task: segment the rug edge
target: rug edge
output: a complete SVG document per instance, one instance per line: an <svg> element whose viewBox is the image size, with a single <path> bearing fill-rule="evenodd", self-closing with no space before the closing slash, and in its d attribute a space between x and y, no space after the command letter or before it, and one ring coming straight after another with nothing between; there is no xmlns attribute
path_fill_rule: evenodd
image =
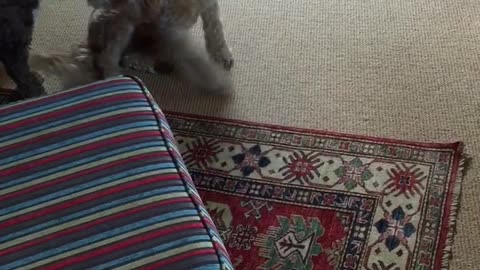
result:
<svg viewBox="0 0 480 270"><path fill-rule="evenodd" d="M318 130L314 129L293 127L278 125L274 125L241 120L178 112L170 111L163 111L166 117L213 122L219 122L250 127L273 129L280 129L293 132L309 133L315 135L338 137L346 139L365 140L363 141L399 144L406 146L424 148L445 149L453 151L452 175L449 180L448 186L451 191L446 200L444 206L444 215L442 223L442 230L444 233L439 235L439 240L436 248L437 254L433 262L433 269L449 270L453 252L454 237L456 233L456 223L460 207L463 178L464 178L466 167L466 163L469 159L468 155L464 155L464 143L460 141L449 143L435 143L413 142L411 141L352 134Z"/></svg>
<svg viewBox="0 0 480 270"><path fill-rule="evenodd" d="M330 137L338 137L346 139L352 139L373 142L378 142L396 144L407 146L424 148L447 149L454 151L455 153L459 151L463 148L463 142L459 140L453 140L453 142L447 143L443 143L421 142L372 136L364 135L358 135L332 131L328 131L310 128L304 128L281 125L268 124L260 122L255 122L236 119L217 117L205 115L187 113L162 110L167 117L173 117L194 120L200 120L212 122L220 122L245 126L273 129L280 129L293 132L297 132L308 133L312 135L318 135Z"/></svg>
<svg viewBox="0 0 480 270"><path fill-rule="evenodd" d="M439 259L434 265L434 269L448 270L450 269L451 261L453 255L454 239L456 233L456 229L458 216L460 210L462 187L463 182L466 170L467 170L467 162L470 158L464 152L464 144L460 143L458 148L455 153L453 170L449 185L451 189L451 193L447 199L445 205L446 209L449 208L447 212L446 210L443 224L445 232L444 236L440 235L439 246L441 254L437 255Z"/></svg>

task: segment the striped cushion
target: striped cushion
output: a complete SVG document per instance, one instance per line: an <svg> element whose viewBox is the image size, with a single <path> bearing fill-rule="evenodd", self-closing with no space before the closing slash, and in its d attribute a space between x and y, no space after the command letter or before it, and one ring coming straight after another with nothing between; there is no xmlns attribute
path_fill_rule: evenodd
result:
<svg viewBox="0 0 480 270"><path fill-rule="evenodd" d="M91 85L42 98L0 108L0 269L137 269L233 269L212 221L206 211L175 147L172 135L163 115L149 94L137 79L125 77L119 77Z"/></svg>

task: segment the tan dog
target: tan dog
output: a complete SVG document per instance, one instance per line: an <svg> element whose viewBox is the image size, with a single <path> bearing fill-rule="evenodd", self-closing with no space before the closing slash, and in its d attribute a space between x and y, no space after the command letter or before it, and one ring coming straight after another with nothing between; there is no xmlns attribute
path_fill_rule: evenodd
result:
<svg viewBox="0 0 480 270"><path fill-rule="evenodd" d="M219 9L217 0L177 0L173 1L165 0L86 0L93 8L115 11L116 14L111 14L105 23L115 25L116 31L108 31L109 40L105 50L99 58L99 65L107 75L112 75L116 73L115 66L120 59L121 53L127 48L129 40L137 26L146 24L156 24L159 29L163 29L167 31L184 31L190 29L197 21L200 16L203 21L207 50L214 59L223 63L229 69L234 62L224 38L222 25L219 16ZM169 38L166 32L166 38Z"/></svg>
<svg viewBox="0 0 480 270"><path fill-rule="evenodd" d="M33 69L56 74L64 80L65 87L70 87L89 82L96 79L119 75L119 64L122 58L127 53L123 63L127 65L138 64L145 66L165 67L171 66L196 87L214 93L223 93L232 86L226 71L233 66L233 59L224 38L216 0L178 0L174 1L160 0L87 0L90 5L99 11L97 15L89 24L87 44L75 47L70 55L33 55L30 60ZM199 17L202 17L207 52L200 46L196 45L189 30L195 24Z"/></svg>

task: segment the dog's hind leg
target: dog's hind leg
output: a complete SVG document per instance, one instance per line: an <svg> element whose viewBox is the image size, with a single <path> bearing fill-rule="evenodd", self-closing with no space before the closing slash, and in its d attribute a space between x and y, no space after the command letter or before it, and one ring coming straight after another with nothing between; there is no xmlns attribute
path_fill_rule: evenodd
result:
<svg viewBox="0 0 480 270"><path fill-rule="evenodd" d="M5 70L10 77L15 83L20 94L25 98L30 98L39 96L45 93L45 91L40 80L30 69L28 61L28 49L20 49L18 50L9 52L4 56L0 60L4 63Z"/></svg>
<svg viewBox="0 0 480 270"><path fill-rule="evenodd" d="M100 78L102 79L113 76L119 75L120 67L120 61L125 50L129 44L134 30L134 25L120 13L112 13L110 14L106 14L97 22L91 24L89 28L89 42L95 42L94 38L100 38L104 44L101 51L92 53L94 66L99 74Z"/></svg>
<svg viewBox="0 0 480 270"><path fill-rule="evenodd" d="M201 14L205 36L206 48L212 58L217 62L223 64L225 69L230 70L234 63L234 59L225 39L224 35L223 26L221 21L220 16L219 6L217 0L203 0L207 3Z"/></svg>

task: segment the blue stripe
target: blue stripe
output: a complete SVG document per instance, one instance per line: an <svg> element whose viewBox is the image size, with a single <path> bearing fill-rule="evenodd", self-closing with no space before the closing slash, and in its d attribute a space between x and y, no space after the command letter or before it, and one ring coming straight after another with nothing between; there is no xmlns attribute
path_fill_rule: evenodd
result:
<svg viewBox="0 0 480 270"><path fill-rule="evenodd" d="M206 235L198 235L196 236L192 236L180 239L157 246L153 247L149 247L149 248L112 261L90 268L88 269L109 269L115 267L119 267L134 261L139 260L146 257L173 249L183 246L190 245L196 243L203 242L207 242L211 243L209 237Z"/></svg>
<svg viewBox="0 0 480 270"><path fill-rule="evenodd" d="M188 216L196 216L195 210L182 210L180 211L172 212L153 217L145 220L138 221L135 223L128 224L121 227L85 238L53 249L42 252L21 260L12 262L3 266L2 265L2 270L13 269L41 260L63 253L89 245L97 242L133 231L143 227L149 226L157 223Z"/></svg>
<svg viewBox="0 0 480 270"><path fill-rule="evenodd" d="M155 196L160 195L176 192L183 192L182 188L179 186L173 186L171 187L165 187L137 194L112 201L99 205L80 211L74 213L66 216L33 226L34 227L29 227L23 230L19 231L0 237L0 243L6 242L12 239L22 237L29 234L38 232L47 228L52 227L66 223L73 220L80 219L87 216L92 215L105 210L112 209L121 205L132 203L136 201L150 198Z"/></svg>
<svg viewBox="0 0 480 270"><path fill-rule="evenodd" d="M229 258L228 255L229 254L227 254L219 256L220 260L222 264L225 268L225 269L234 270L235 270L232 265L232 263Z"/></svg>
<svg viewBox="0 0 480 270"><path fill-rule="evenodd" d="M148 126L152 127L152 130L158 130L152 121L138 121L134 122L131 122L99 130L99 131L88 133L84 135L76 137L72 137L67 140L62 140L53 144L47 145L43 147L33 149L29 151L26 151L16 155L8 157L4 159L0 159L0 165L2 166L16 161L25 159L39 154L44 153L65 147L89 140L109 134L136 128L148 127ZM161 145L165 146L164 144Z"/></svg>
<svg viewBox="0 0 480 270"><path fill-rule="evenodd" d="M130 145L125 147L112 149L109 151L106 150L100 154L88 156L82 159L77 159L71 162L62 164L62 165L46 170L42 170L37 173L28 175L24 177L15 179L11 181L0 183L0 189L5 189L17 185L53 174L84 165L89 163L103 159L112 157L124 154L145 148L152 147L161 147L164 145L158 141L152 141L139 144ZM175 168L175 165L172 163L161 163L163 164L158 164L159 168Z"/></svg>
<svg viewBox="0 0 480 270"><path fill-rule="evenodd" d="M53 187L50 191L40 191L28 194L9 204L0 205L0 219L24 210L26 216L40 214L45 207L35 211L28 208L60 200L66 200L47 206L51 208L70 202L76 204L71 208L27 221L0 232L0 244L10 244L21 237L24 241L21 245L64 230L78 228L85 224L93 224L80 232L67 234L26 249L27 256L14 253L0 260L0 270L22 269L36 262L73 252L82 247L103 241L174 218L189 217L196 219L187 224L200 224L198 218L211 220L205 208L192 202L192 198L199 199L193 183L181 178L179 173L189 173L181 158L174 139L164 138L172 136L166 119L154 115L152 109L162 115L157 104L150 98L141 84L124 76L103 81L106 85L90 84L88 90L80 87L63 97L54 95L53 99L40 100L39 105L26 104L23 110L12 108L12 114L0 113L0 124L5 121L16 123L23 120L31 122L0 134L0 143L19 145L19 149L13 148L9 157L0 157L0 168L20 165L27 170L8 175L16 168L8 168L0 173L0 195L9 189L20 188L19 184L29 186L43 178L46 183L54 184L54 175L67 176L65 172L78 166L98 167L100 159L109 159L113 162L126 160L128 166L124 170L110 169L85 177L71 175L72 180ZM199 249L218 253L205 256L195 256L193 263L186 259L178 262L196 270L217 270L221 268L233 270L227 256L213 246L216 241L222 243L215 228L203 227L173 236L159 236L147 242L140 234L136 236L145 243L129 247L130 252L118 250L100 260L82 262L94 269L109 269L130 264L157 254L161 255L177 247L189 247L196 242L207 247ZM99 187L106 184L118 186L123 179L144 173L171 176L172 180L164 181L161 188L158 184L126 190L81 204L77 203L79 198L66 198L96 188L96 193L109 189ZM112 143L112 132L123 132L122 136L133 134L132 129L142 129L136 132L159 132L158 138L138 138L130 142ZM103 119L108 112L125 118L102 124L101 128L94 125L74 131L65 125L89 123L89 118ZM95 220L70 227L66 224L97 214L99 219L122 213L126 215L115 220L116 225L94 224ZM153 147L167 148L160 153L169 153L177 160L171 161L169 155L132 163L125 156L137 156L147 154L154 155ZM175 192L175 198L185 198L180 202L159 207L152 207L162 201L151 202L154 196L173 196ZM21 136L38 137L40 132L46 132L52 128L65 133L62 139L58 134L45 134L46 141L34 143ZM95 143L102 136L107 137L96 148L74 156L68 155L73 150ZM46 117L46 114L58 112L73 105L84 105L82 109L56 117ZM64 153L67 157L35 167L36 161L46 160L54 151L56 156ZM132 215L127 212L145 205L139 205L140 199L153 208ZM91 103L110 96L120 98L114 104L102 102L92 107ZM142 113L142 116L133 116L128 112L119 114L118 110L128 110ZM156 229L150 232L163 232L166 227L174 228L185 222ZM133 207L118 213L112 213L113 209L127 206ZM193 250L172 254L170 258L183 254L189 255ZM136 95L132 98L121 98L125 94ZM123 243L125 239L105 246ZM169 259L152 258L159 262ZM56 232L46 233L47 228ZM129 180L132 184L139 180ZM7 218L7 222L17 218ZM133 150L140 153L133 155Z"/></svg>
<svg viewBox="0 0 480 270"><path fill-rule="evenodd" d="M112 112L130 108L145 108L147 102L137 102L125 101L124 100L125 104L117 104L114 106L106 106L103 108L98 108L94 110L86 112L80 113L75 113L70 117L63 117L56 121L50 122L43 122L40 124L27 129L22 128L14 133L6 136L2 136L2 141L6 141L34 133L54 127L58 127L76 121L81 120L86 118L104 113Z"/></svg>
<svg viewBox="0 0 480 270"><path fill-rule="evenodd" d="M6 208L0 209L0 216L6 215L13 212L22 210L29 207L49 201L53 200L79 192L80 192L92 187L99 186L106 183L113 183L119 180L127 178L131 176L142 174L147 172L158 171L156 175L161 175L161 171L157 169L159 169L158 164L154 164L156 165L151 165L128 170L115 174L110 175L91 181L62 190L40 197L11 206Z"/></svg>
<svg viewBox="0 0 480 270"><path fill-rule="evenodd" d="M43 111L60 107L73 103L77 101L88 99L92 97L98 96L109 93L116 93L137 92L141 92L141 88L136 84L123 84L118 86L104 88L94 89L81 95L70 96L70 97L53 102L54 103L45 104L41 106L34 107L28 110L23 110L17 113L9 114L4 117L0 117L0 122L8 121L12 119L19 118L38 113ZM132 91L134 90L140 90L138 91Z"/></svg>
<svg viewBox="0 0 480 270"><path fill-rule="evenodd" d="M209 229L208 231L211 237L212 237L211 241L212 240L223 245L224 244L222 239L221 238L218 234L215 233L213 229Z"/></svg>

